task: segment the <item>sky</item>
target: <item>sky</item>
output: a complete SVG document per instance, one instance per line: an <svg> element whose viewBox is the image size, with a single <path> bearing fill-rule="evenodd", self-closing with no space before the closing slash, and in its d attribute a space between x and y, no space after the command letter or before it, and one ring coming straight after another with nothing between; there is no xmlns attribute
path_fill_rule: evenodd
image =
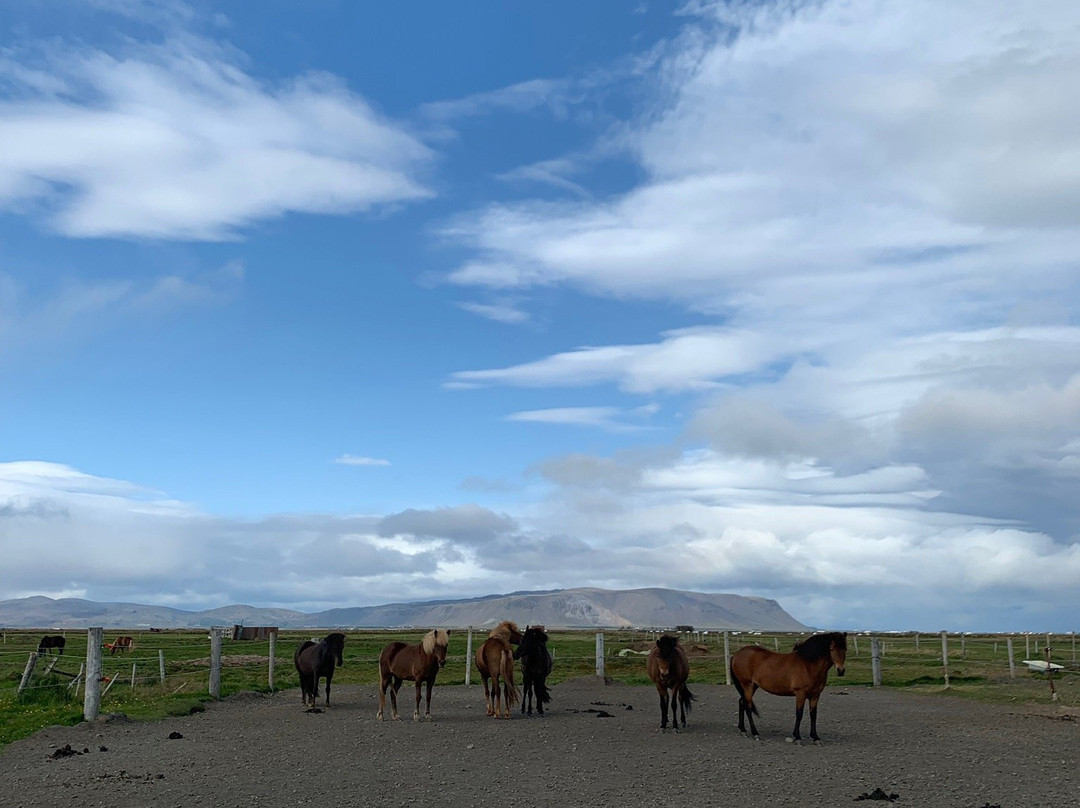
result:
<svg viewBox="0 0 1080 808"><path fill-rule="evenodd" d="M43 1L0 6L0 599L43 595L203 609L234 603L308 610L568 587L663 587L773 598L806 625L844 629L1059 632L1080 629L1080 162L1080 4L958 0L492 4L305 2Z"/></svg>

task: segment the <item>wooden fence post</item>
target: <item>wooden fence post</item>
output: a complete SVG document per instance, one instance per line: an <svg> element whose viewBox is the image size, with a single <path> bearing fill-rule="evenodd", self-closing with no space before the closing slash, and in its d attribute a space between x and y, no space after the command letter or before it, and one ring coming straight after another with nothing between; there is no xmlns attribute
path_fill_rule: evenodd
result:
<svg viewBox="0 0 1080 808"><path fill-rule="evenodd" d="M604 645L604 636L603 632L596 632L596 676L602 680L605 676Z"/></svg>
<svg viewBox="0 0 1080 808"><path fill-rule="evenodd" d="M1076 634L1075 630L1070 632L1072 641L1072 661L1075 663L1077 660L1076 645Z"/></svg>
<svg viewBox="0 0 1080 808"><path fill-rule="evenodd" d="M729 638L729 632L724 630L723 634L724 656L724 664L725 682L728 686L732 684L731 675L731 664Z"/></svg>
<svg viewBox="0 0 1080 808"><path fill-rule="evenodd" d="M158 654L159 658L159 673L161 685L165 683L166 674L165 665L165 659L164 650L159 650Z"/></svg>
<svg viewBox="0 0 1080 808"><path fill-rule="evenodd" d="M79 688L83 675L85 662L81 662L79 668L78 673L73 677L72 682L68 685L67 689L70 690L74 687L74 694L77 698Z"/></svg>
<svg viewBox="0 0 1080 808"><path fill-rule="evenodd" d="M879 650L879 640L875 637L871 637L872 684L876 687L881 686L882 679L881 670L881 658Z"/></svg>
<svg viewBox="0 0 1080 808"><path fill-rule="evenodd" d="M914 636L915 644L915 649L916 653L919 653L920 641L919 633L917 631Z"/></svg>
<svg viewBox="0 0 1080 808"><path fill-rule="evenodd" d="M215 627L211 629L211 660L209 684L209 694L216 699L220 698L221 666L222 635L220 628Z"/></svg>
<svg viewBox="0 0 1080 808"><path fill-rule="evenodd" d="M17 695L20 695L27 686L30 680L35 667L38 656L36 652L30 652L20 683L17 690Z"/></svg>
<svg viewBox="0 0 1080 808"><path fill-rule="evenodd" d="M469 685L471 680L471 674L473 638L473 627L468 625L466 656L465 665L466 665L464 681L465 685Z"/></svg>
<svg viewBox="0 0 1080 808"><path fill-rule="evenodd" d="M945 688L948 689L950 687L948 661L948 646L947 631L941 631L943 666L944 670Z"/></svg>
<svg viewBox="0 0 1080 808"><path fill-rule="evenodd" d="M1031 659L1030 644L1030 634L1025 631L1025 659Z"/></svg>
<svg viewBox="0 0 1080 808"><path fill-rule="evenodd" d="M101 693L103 627L91 627L87 631L86 669L84 687L84 721L94 721L98 716L100 707Z"/></svg>
<svg viewBox="0 0 1080 808"><path fill-rule="evenodd" d="M136 671L137 663L133 662L132 666L131 681L131 688L134 689L136 681Z"/></svg>
<svg viewBox="0 0 1080 808"><path fill-rule="evenodd" d="M1013 641L1011 635L1007 639L1007 651L1009 666L1009 673L1010 679L1015 679L1015 670L1013 646Z"/></svg>
<svg viewBox="0 0 1080 808"><path fill-rule="evenodd" d="M858 634L853 635L855 655L859 656Z"/></svg>
<svg viewBox="0 0 1080 808"><path fill-rule="evenodd" d="M268 688L272 694L275 690L275 675L276 653L276 646L277 632L272 630L269 634Z"/></svg>

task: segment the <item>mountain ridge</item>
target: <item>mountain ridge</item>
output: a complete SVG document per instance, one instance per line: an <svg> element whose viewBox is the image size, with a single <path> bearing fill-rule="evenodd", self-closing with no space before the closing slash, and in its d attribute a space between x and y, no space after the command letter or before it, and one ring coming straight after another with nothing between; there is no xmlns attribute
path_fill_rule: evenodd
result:
<svg viewBox="0 0 1080 808"><path fill-rule="evenodd" d="M551 628L578 628L669 627L688 624L700 629L800 631L808 629L772 599L726 593L708 593L655 587L621 590L586 587L579 588L516 592L459 599L401 602L359 607L343 607L308 613L282 608L264 608L235 604L198 611L126 602L100 602L71 598L54 599L40 596L0 601L0 626L12 628L83 628L94 626L109 628L198 628L228 624L271 625L286 628L353 627L358 628L491 626L509 618L521 624L543 624Z"/></svg>

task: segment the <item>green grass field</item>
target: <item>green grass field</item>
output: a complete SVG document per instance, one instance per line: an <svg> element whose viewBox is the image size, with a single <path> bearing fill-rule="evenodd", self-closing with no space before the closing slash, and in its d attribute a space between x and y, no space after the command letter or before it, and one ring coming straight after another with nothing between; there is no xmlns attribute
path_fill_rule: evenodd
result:
<svg viewBox="0 0 1080 808"><path fill-rule="evenodd" d="M1045 675L1030 672L1019 660L1042 657L1047 636L1013 636L1016 679L1010 679L1005 636L949 636L950 689L945 689L940 635L877 635L882 648L882 685L1001 703L1051 704L1050 686ZM205 630L105 631L106 642L122 632L135 638L135 648L125 655L103 656L103 676L115 679L101 701L101 711L148 719L197 712L208 698L210 641ZM0 652L0 747L51 724L73 724L82 721L82 690L76 697L71 678L57 673L43 675L52 658L40 657L34 676L21 695L16 694L28 657L45 631L4 631ZM424 632L366 630L346 632L345 666L335 673L334 684L378 684L378 653L390 641L418 642ZM269 691L269 641L235 641L224 639L221 696L248 690ZM550 684L595 673L595 631L552 631L549 644L556 661ZM624 649L643 650L650 646L653 635L637 631L606 631L605 636L605 673L611 679L630 684L647 684L644 656L618 653ZM725 677L722 635L715 633L681 639L691 658L691 682L724 683ZM1053 636L1053 660L1069 669L1053 679L1059 706L1080 706L1080 679L1071 636ZM326 632L282 631L276 642L275 691L300 686L291 657L300 641L321 636ZM855 687L872 685L871 637L850 637L846 676L841 680L831 673L829 683ZM438 680L439 685L465 683L467 631L451 631L447 663ZM86 631L66 631L67 649L54 670L74 674L86 657ZM792 634L730 634L730 652L748 643L788 651L798 637ZM165 681L161 681L159 652L165 652ZM475 631L474 651L486 634ZM473 668L472 683L480 681Z"/></svg>

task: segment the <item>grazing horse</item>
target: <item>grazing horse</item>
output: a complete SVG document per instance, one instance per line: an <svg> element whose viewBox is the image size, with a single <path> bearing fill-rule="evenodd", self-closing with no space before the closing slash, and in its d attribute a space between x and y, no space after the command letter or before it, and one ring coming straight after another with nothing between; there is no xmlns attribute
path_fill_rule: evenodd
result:
<svg viewBox="0 0 1080 808"><path fill-rule="evenodd" d="M517 650L513 654L514 659L520 659L522 666L522 677L524 694L521 705L521 712L526 714L526 704L528 714L532 715L532 705L534 692L538 715L544 716L544 704L549 703L551 699L550 692L546 684L546 679L553 669L553 658L546 645L548 636L543 625L527 627Z"/></svg>
<svg viewBox="0 0 1080 808"><path fill-rule="evenodd" d="M421 720L419 711L422 685L427 684L425 720L430 720L431 689L439 670L445 665L449 634L446 630L436 629L427 633L417 645L411 645L399 641L388 644L380 654L379 663L380 682L377 720L383 720L386 690L391 687L392 720L398 720L397 695L403 680L415 681L415 703L413 721Z"/></svg>
<svg viewBox="0 0 1080 808"><path fill-rule="evenodd" d="M686 685L689 674L689 662L686 654L675 636L663 635L656 642L647 659L647 673L659 692L661 713L661 731L666 733L668 717L668 707L670 702L671 719L674 732L679 733L679 718L677 713L681 712L682 726L686 727L686 714L692 709L692 703L695 698Z"/></svg>
<svg viewBox="0 0 1080 808"><path fill-rule="evenodd" d="M39 643L37 652L40 656L45 653L50 649L57 649L59 655L63 655L66 642L65 637L60 635L48 635L43 637Z"/></svg>
<svg viewBox="0 0 1080 808"><path fill-rule="evenodd" d="M489 636L481 646L475 656L475 661L483 681L488 715L500 718L500 694L503 703L504 718L510 718L510 708L519 701L519 693L514 682L514 662L512 646L520 643L523 636L515 623L511 621L504 621L489 632ZM500 691L500 679L502 683L502 695ZM489 678L492 682L489 690Z"/></svg>
<svg viewBox="0 0 1080 808"><path fill-rule="evenodd" d="M747 646L739 649L731 659L730 670L733 683L739 694L739 730L745 733L744 714L748 717L753 738L759 739L753 716L759 714L752 700L758 687L776 695L796 697L795 723L791 741L801 740L800 729L805 701L810 700L810 738L816 742L820 740L816 730L817 708L820 695L825 686L829 669L835 664L839 676L844 676L847 644L847 635L841 631L816 634L796 644L791 653L780 653L758 646Z"/></svg>
<svg viewBox="0 0 1080 808"><path fill-rule="evenodd" d="M331 633L318 643L311 640L303 642L294 653L294 663L299 674L303 705L313 708L319 695L318 684L320 677L325 677L325 707L330 707L330 692L335 666L343 666L343 651L345 635L341 633Z"/></svg>
<svg viewBox="0 0 1080 808"><path fill-rule="evenodd" d="M110 650L110 655L114 655L117 653L123 653L133 648L134 644L134 639L130 636L118 636L112 644L108 643L104 646Z"/></svg>

